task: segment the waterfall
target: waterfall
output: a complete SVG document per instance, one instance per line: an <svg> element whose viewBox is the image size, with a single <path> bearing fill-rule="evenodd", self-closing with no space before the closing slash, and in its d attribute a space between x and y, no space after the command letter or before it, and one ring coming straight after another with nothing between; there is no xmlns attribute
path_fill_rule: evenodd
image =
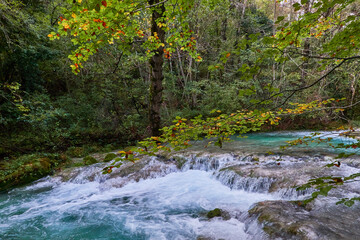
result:
<svg viewBox="0 0 360 240"><path fill-rule="evenodd" d="M112 174L102 174L102 169L112 163L98 163L90 166L68 169L24 187L17 188L6 194L0 194L0 239L132 239L195 239L224 239L228 240L251 239L255 240L270 239L291 239L292 234L303 234L310 239L319 239L320 233L330 239L338 233L345 239L353 233L358 234L356 223L360 206L355 204L355 212L334 204L338 198L359 196L360 189L356 181L331 192L328 198L323 197L306 207L298 206L290 201L306 198L314 190L296 191L294 186L303 184L311 178L326 175L344 176L359 172L358 159L343 161L340 168L324 168L323 166L334 160L331 148L328 155L321 154L315 146L305 153L298 151L267 153L270 148L278 145L275 134L268 139L272 143L259 141L259 135L249 137L249 141L242 140L231 143L223 149L208 148L206 152L195 147L186 151L163 156L143 157L134 163L126 162L119 168L114 168ZM220 209L227 217L220 216L209 219L207 212L216 208ZM322 146L321 151L327 150Z"/></svg>

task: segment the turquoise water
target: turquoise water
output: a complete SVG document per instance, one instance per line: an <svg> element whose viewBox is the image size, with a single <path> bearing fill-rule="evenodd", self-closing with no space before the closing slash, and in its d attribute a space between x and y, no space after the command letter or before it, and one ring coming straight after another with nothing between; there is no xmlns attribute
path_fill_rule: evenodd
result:
<svg viewBox="0 0 360 240"><path fill-rule="evenodd" d="M234 217L227 221L213 220L209 221L205 216L207 211L217 208L224 209L236 215L246 212L252 204L261 201L274 199L274 195L238 190L233 190L217 181L211 171L191 170L171 173L166 176L129 183L123 187L117 187L117 179L99 178L93 181L63 182L55 178L48 177L28 186L15 189L7 194L0 194L0 240L43 239L114 239L123 240L152 239L156 240L167 239L195 239L199 236L204 236L233 240L250 239L243 222ZM260 133L248 134L246 138L232 138L236 141L224 144L224 149L248 151L253 152L279 151L279 146L290 140L309 134L311 132L277 132L275 133ZM336 153L337 149L333 149L324 144L312 144L308 146L301 145L287 150L287 154L325 154ZM334 137L334 144L341 143L350 143L354 140L334 136L334 133L324 132L322 137ZM101 167L90 167L84 168L83 174L93 171L100 172Z"/></svg>
<svg viewBox="0 0 360 240"><path fill-rule="evenodd" d="M360 151L357 149L353 149L333 148L327 143L331 143L335 146L341 143L346 144L350 144L357 141L354 139L342 136L339 136L339 132L318 132L321 134L314 137L314 139L319 138L325 139L328 138L332 138L332 140L328 142L317 143L301 144L294 146L289 146L286 150L282 151L279 146L286 146L288 141L292 141L305 136L310 136L312 132L306 131L289 131L287 132L279 132L259 133L255 133L243 135L247 138L241 138L234 136L230 139L236 141L232 143L229 143L229 148L240 149L247 151L254 151L264 153L268 151L287 154L294 154L298 153L309 154L337 154L341 152L349 152L357 153Z"/></svg>
<svg viewBox="0 0 360 240"><path fill-rule="evenodd" d="M144 180L136 183L131 183L121 188L112 187L102 188L105 183L91 182L82 184L66 183L55 183L48 179L27 187L17 189L6 195L0 195L0 235L2 239L130 239L194 239L204 233L216 236L222 236L226 239L238 239L239 235L245 239L244 224L236 219L225 221L207 221L204 216L206 212L217 207L234 211L246 211L253 203L273 198L267 194L253 193L242 191L234 191L212 178L211 173L197 170L173 173L161 178Z"/></svg>

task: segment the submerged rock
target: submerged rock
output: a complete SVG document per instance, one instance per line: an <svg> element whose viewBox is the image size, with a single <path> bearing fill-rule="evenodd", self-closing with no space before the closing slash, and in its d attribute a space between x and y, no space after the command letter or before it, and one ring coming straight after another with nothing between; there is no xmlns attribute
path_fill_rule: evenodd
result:
<svg viewBox="0 0 360 240"><path fill-rule="evenodd" d="M230 215L227 211L217 208L214 209L208 212L206 216L210 219L216 217L220 217L224 220L228 220L232 218L231 217Z"/></svg>

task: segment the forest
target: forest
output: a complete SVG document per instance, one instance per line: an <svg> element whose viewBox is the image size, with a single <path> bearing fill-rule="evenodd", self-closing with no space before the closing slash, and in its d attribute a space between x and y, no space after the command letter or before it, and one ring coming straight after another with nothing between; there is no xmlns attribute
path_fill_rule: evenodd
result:
<svg viewBox="0 0 360 240"><path fill-rule="evenodd" d="M101 11L93 16L78 17L81 24L98 17L99 22L90 23L87 35L79 35L73 30L66 32L66 27L74 23L69 20L64 24L63 18L74 16L86 4L93 8L100 7L106 10L106 2L90 1L23 1L2 1L1 3L1 95L0 110L1 143L0 154L2 159L37 152L64 152L70 148L85 146L89 149L108 145L127 146L152 135L157 136L161 127L168 125L178 116L188 119L201 115L208 116L214 108L228 114L244 109L259 109L263 111L278 108L286 109L293 103L306 103L331 99L344 99L338 107L343 111L335 111L331 108L299 116L289 116L277 127L283 129L326 129L338 123L358 126L358 87L359 57L359 3L355 1L254 1L189 1L169 3L176 6L166 11L167 20L163 19L158 23L166 25L158 42L151 39L156 31L151 28L151 17L147 7L139 3L121 6L115 11L130 12L134 17L112 22L111 29L124 36L115 40L101 19L103 14L106 19L117 18L111 13ZM150 61L158 43L166 45L160 46L160 85L153 80L154 64ZM62 37L53 36L58 31ZM91 38L88 45L85 38ZM81 68L74 68L82 63Z"/></svg>

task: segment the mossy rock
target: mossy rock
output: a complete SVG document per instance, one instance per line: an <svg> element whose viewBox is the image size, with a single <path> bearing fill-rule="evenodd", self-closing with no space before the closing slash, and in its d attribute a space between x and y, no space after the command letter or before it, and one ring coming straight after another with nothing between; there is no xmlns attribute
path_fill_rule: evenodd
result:
<svg viewBox="0 0 360 240"><path fill-rule="evenodd" d="M199 236L195 239L198 240L214 240L214 239L210 237L204 236L200 235L202 236Z"/></svg>
<svg viewBox="0 0 360 240"><path fill-rule="evenodd" d="M178 156L174 156L173 159L175 160L177 168L180 169L182 168L187 161L187 159L183 157Z"/></svg>
<svg viewBox="0 0 360 240"><path fill-rule="evenodd" d="M26 184L53 173L53 168L67 161L67 159L62 156L48 154L44 154L43 156L36 154L32 154L30 155L25 155L15 159L4 162L2 162L2 168L0 171L0 191L5 191L18 186Z"/></svg>
<svg viewBox="0 0 360 240"><path fill-rule="evenodd" d="M114 153L110 153L106 155L103 161L105 162L109 162L116 158L118 156Z"/></svg>
<svg viewBox="0 0 360 240"><path fill-rule="evenodd" d="M217 208L214 208L216 209L210 211L207 213L207 217L211 219L212 218L216 217L220 217L221 215L221 209Z"/></svg>
<svg viewBox="0 0 360 240"><path fill-rule="evenodd" d="M210 219L214 218L215 217L220 217L224 220L229 220L231 218L230 214L226 211L219 209L220 208L216 208L208 212L206 216Z"/></svg>
<svg viewBox="0 0 360 240"><path fill-rule="evenodd" d="M83 158L83 161L84 165L89 165L94 164L98 162L94 157L90 156L87 156Z"/></svg>

